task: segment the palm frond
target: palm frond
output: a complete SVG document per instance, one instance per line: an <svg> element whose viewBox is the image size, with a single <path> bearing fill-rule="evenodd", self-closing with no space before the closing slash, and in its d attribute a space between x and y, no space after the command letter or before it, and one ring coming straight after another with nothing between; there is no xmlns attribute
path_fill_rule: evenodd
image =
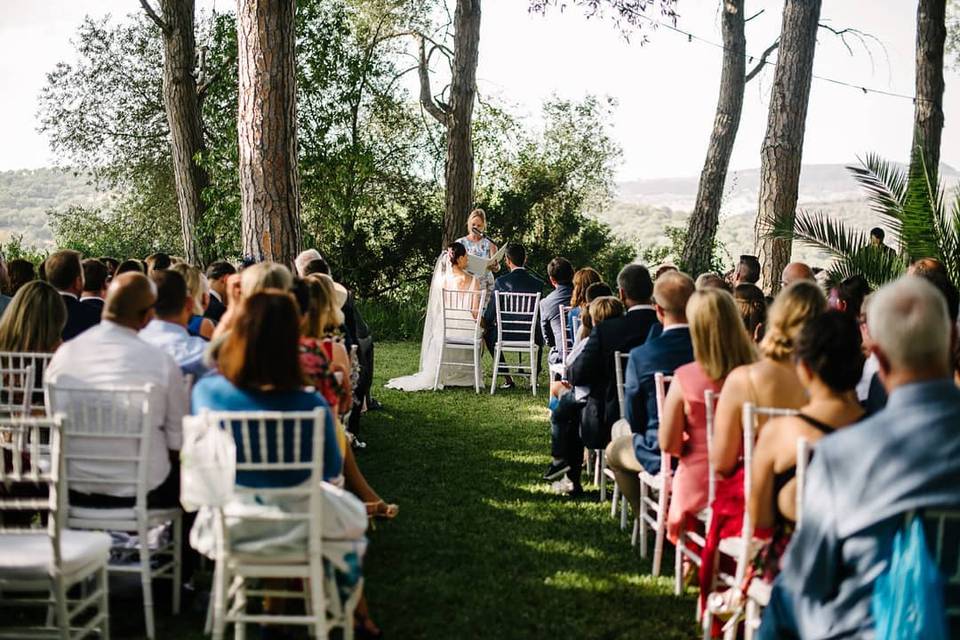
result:
<svg viewBox="0 0 960 640"><path fill-rule="evenodd" d="M861 274L875 287L898 277L905 269L905 261L894 252L876 249L870 245L868 235L862 231L848 227L842 221L834 220L822 212L798 211L792 226L782 221L775 223L768 234L772 237L796 241L800 243L826 252L834 259L829 271L832 280L841 280L856 273Z"/></svg>
<svg viewBox="0 0 960 640"><path fill-rule="evenodd" d="M908 173L893 163L871 153L862 158L858 158L859 166L851 165L846 167L853 177L866 193L866 198L872 211L886 219L898 236L900 232L901 210L907 193L908 181Z"/></svg>
<svg viewBox="0 0 960 640"><path fill-rule="evenodd" d="M935 175L930 173L920 146L918 144L912 151L907 187L901 209L901 252L914 259L926 257L939 257L941 253L941 236L942 226L937 223L945 218L942 193L936 181Z"/></svg>

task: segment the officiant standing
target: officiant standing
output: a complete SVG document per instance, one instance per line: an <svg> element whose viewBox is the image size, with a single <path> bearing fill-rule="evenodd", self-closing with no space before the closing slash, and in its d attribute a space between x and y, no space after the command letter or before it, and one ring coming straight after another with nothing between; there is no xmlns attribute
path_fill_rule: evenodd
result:
<svg viewBox="0 0 960 640"><path fill-rule="evenodd" d="M487 223L485 211L477 208L470 213L467 220L468 235L456 240L465 247L468 254L479 257L489 259L493 257L499 249L485 234ZM487 270L482 273L474 273L479 283L487 292L486 298L489 300L492 294L495 277L494 273L498 272L501 264L497 261L490 264Z"/></svg>

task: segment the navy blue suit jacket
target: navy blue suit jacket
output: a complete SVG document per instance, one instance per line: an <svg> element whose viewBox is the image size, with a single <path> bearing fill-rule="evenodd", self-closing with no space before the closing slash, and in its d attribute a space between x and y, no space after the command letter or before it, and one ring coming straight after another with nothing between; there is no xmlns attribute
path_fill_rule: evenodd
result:
<svg viewBox="0 0 960 640"><path fill-rule="evenodd" d="M533 294L542 293L545 283L525 268L519 267L496 279L494 285L494 296L487 305L484 316L488 334L496 340L496 308L495 297L497 292ZM527 340L529 335L513 335L505 332L504 340ZM536 330L536 344L542 344L543 340L539 325ZM510 322L505 322L505 331L511 327ZM509 321L509 316L504 319ZM512 328L518 328L514 324Z"/></svg>
<svg viewBox="0 0 960 640"><path fill-rule="evenodd" d="M666 331L631 350L625 378L625 399L626 417L634 434L634 446L638 460L647 472L654 474L659 472L661 455L658 436L659 418L656 401L655 373L672 375L675 369L694 360L689 328L681 327Z"/></svg>
<svg viewBox="0 0 960 640"><path fill-rule="evenodd" d="M620 418L615 373L614 352L624 353L644 343L652 327L657 321L656 312L651 308L634 310L621 317L607 319L593 328L582 351L567 370L568 380L572 385L590 387L590 393L581 414L581 437L588 448L601 448L609 442L612 424Z"/></svg>
<svg viewBox="0 0 960 640"><path fill-rule="evenodd" d="M81 303L78 299L70 295L60 294L65 304L67 311L67 321L62 333L62 337L64 341L70 340L86 330L100 323L100 313L93 307L89 305Z"/></svg>

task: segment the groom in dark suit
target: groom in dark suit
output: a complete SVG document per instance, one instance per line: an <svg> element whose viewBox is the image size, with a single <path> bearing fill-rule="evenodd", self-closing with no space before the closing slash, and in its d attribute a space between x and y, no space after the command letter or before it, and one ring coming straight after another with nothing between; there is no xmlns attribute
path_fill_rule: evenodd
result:
<svg viewBox="0 0 960 640"><path fill-rule="evenodd" d="M486 307L484 317L486 330L484 335L485 343L491 354L495 354L495 345L497 338L496 296L497 292L535 294L543 291L545 283L526 269L526 250L521 244L508 244L505 254L505 261L510 272L496 279L494 286L494 296ZM505 340L527 340L526 335L515 335L505 332L504 336ZM543 339L541 331L538 325L536 332L536 343L542 347ZM505 376L504 388L510 388L514 386L511 376ZM540 359L540 350L538 349L538 364ZM503 353L500 362L505 362ZM504 318L509 321L509 316Z"/></svg>

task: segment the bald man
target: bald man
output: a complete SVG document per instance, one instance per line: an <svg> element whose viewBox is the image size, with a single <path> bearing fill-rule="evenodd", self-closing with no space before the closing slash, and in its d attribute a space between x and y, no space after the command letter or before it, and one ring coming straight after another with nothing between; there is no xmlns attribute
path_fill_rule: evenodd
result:
<svg viewBox="0 0 960 640"><path fill-rule="evenodd" d="M166 352L141 340L136 334L152 320L157 297L155 285L143 273L127 272L114 278L108 289L101 323L63 345L54 355L45 372L45 381L50 384L94 389L114 386L133 387L152 386L149 402L150 426L147 477L149 493L147 497L148 506L155 508L176 507L179 502L179 465L175 464L181 444L181 422L189 407L188 396L179 366ZM81 467L78 462L78 468L71 471L77 478L71 483L69 500L72 505L95 508L125 508L135 505L135 488L129 464L123 463ZM69 450L79 454L89 450L119 456L135 456L137 444L128 440L90 440L74 435L69 441ZM78 395L71 403L52 407L56 411L64 411L69 419L77 401L82 401ZM85 483L84 478L98 481Z"/></svg>
<svg viewBox="0 0 960 640"><path fill-rule="evenodd" d="M781 277L781 286L785 287L794 282L802 280L817 281L812 270L807 264L799 262L794 262L787 265L783 270Z"/></svg>

